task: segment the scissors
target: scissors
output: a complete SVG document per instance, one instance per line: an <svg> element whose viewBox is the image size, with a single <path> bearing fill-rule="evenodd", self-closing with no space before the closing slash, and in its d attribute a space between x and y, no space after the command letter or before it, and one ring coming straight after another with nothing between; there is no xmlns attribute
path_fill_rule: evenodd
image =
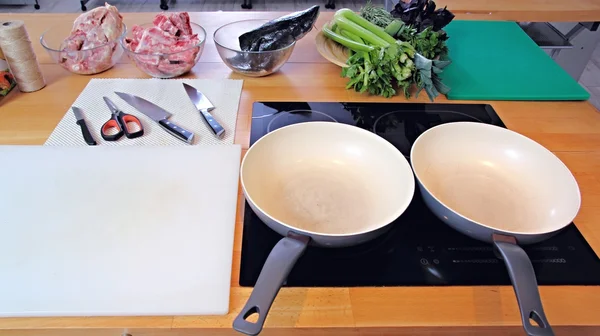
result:
<svg viewBox="0 0 600 336"><path fill-rule="evenodd" d="M104 123L101 129L101 135L104 140L109 141L115 141L122 137L124 133L126 137L130 139L136 138L142 136L144 132L142 125L139 119L133 115L127 114L120 110L116 106L108 97L104 96L103 98L111 112L111 117L108 121ZM139 127L139 131L134 131L127 123L134 123ZM114 134L110 134L112 129L118 131Z"/></svg>

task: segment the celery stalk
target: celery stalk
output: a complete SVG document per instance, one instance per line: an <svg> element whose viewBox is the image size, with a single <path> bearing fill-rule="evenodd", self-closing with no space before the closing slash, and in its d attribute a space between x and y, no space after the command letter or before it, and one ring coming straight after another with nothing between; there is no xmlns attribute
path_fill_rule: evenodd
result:
<svg viewBox="0 0 600 336"><path fill-rule="evenodd" d="M348 38L335 33L328 28L326 23L322 29L323 34L327 37L340 44L354 51L359 51L368 52L374 50L374 47L370 46L360 43Z"/></svg>
<svg viewBox="0 0 600 336"><path fill-rule="evenodd" d="M380 38L390 44L396 44L396 39L387 33L380 27L370 22L348 8L344 8L337 11L334 16L334 19L337 23L339 18L344 18L367 30ZM361 36L361 38L366 39Z"/></svg>
<svg viewBox="0 0 600 336"><path fill-rule="evenodd" d="M356 42L360 43L364 43L364 41L358 36L347 31L343 30L342 33L343 36L345 36L350 39Z"/></svg>
<svg viewBox="0 0 600 336"><path fill-rule="evenodd" d="M359 40L354 39L352 35L351 37L352 34L342 30L339 34L340 35L353 41L360 43L364 43L364 41L360 40L360 37Z"/></svg>
<svg viewBox="0 0 600 336"><path fill-rule="evenodd" d="M336 34L341 35L342 35L342 29L341 29L336 25L334 25L331 30Z"/></svg>
<svg viewBox="0 0 600 336"><path fill-rule="evenodd" d="M377 47L381 47L385 48L389 47L389 43L382 39L372 32L365 28L345 18L340 16L341 17L335 17L335 22L338 27L351 33L356 35L365 41L365 42Z"/></svg>
<svg viewBox="0 0 600 336"><path fill-rule="evenodd" d="M392 22L385 27L384 31L392 37L396 35L401 28L402 28L403 24L401 21L397 20L393 20Z"/></svg>

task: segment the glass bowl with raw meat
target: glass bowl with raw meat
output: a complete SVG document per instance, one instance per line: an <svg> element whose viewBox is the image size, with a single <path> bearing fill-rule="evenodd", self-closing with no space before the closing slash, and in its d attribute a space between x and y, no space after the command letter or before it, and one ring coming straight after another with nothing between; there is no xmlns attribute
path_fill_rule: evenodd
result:
<svg viewBox="0 0 600 336"><path fill-rule="evenodd" d="M152 77L161 78L173 78L184 74L191 70L199 60L204 48L206 33L203 27L190 21L188 13L161 13L156 16L152 23L134 26L121 40L122 46L126 53L139 69Z"/></svg>
<svg viewBox="0 0 600 336"><path fill-rule="evenodd" d="M96 74L112 68L122 56L123 50L119 44L119 40L125 35L127 28L115 6L105 5L80 15L73 23L65 21L50 28L41 35L40 42L52 59L65 69L77 74L88 75Z"/></svg>

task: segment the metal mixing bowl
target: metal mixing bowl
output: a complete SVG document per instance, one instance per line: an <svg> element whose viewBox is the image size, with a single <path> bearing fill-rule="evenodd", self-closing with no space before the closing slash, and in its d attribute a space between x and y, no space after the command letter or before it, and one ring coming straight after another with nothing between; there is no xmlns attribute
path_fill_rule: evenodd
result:
<svg viewBox="0 0 600 336"><path fill-rule="evenodd" d="M268 22L268 19L254 19L250 20L237 21L222 26L215 31L213 37L218 53L225 64L232 70L243 75L253 77L258 77L270 75L278 70L284 65L291 55L295 45L295 42L280 49L269 51L242 51L239 44L239 36L247 32L257 28Z"/></svg>

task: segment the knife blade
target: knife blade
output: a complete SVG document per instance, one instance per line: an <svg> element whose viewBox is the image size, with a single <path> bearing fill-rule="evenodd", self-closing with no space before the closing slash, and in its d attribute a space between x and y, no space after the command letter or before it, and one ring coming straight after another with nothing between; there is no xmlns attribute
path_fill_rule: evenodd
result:
<svg viewBox="0 0 600 336"><path fill-rule="evenodd" d="M168 118L172 116L172 114L160 107L140 97L126 93L120 92L115 92L118 96L139 111L158 123L165 130L177 138L191 145L194 135L193 133L174 123L169 121Z"/></svg>
<svg viewBox="0 0 600 336"><path fill-rule="evenodd" d="M199 91L193 87L183 82L183 85L187 94L190 99L202 116L204 120L212 130L216 137L221 138L225 135L225 129L217 122L210 112L215 108L213 104L208 100L208 98Z"/></svg>
<svg viewBox="0 0 600 336"><path fill-rule="evenodd" d="M82 134L84 139L87 144L92 146L97 145L96 141L94 139L91 134L83 117L83 114L81 109L73 105L72 109L76 119L76 123L80 126Z"/></svg>

